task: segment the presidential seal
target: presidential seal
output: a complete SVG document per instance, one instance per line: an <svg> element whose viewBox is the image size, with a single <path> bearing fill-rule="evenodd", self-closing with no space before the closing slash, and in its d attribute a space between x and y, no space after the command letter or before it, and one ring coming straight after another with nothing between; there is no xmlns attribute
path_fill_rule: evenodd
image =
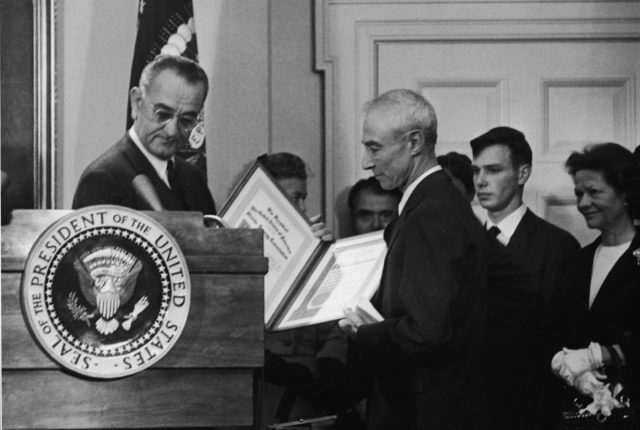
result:
<svg viewBox="0 0 640 430"><path fill-rule="evenodd" d="M190 278L184 257L176 242L159 223L145 214L120 206L104 205L84 208L69 214L50 226L35 243L27 259L22 286L22 300L25 314L31 329L39 343L55 361L72 371L86 376L98 378L118 378L136 373L156 363L175 345L186 323L190 302Z"/></svg>

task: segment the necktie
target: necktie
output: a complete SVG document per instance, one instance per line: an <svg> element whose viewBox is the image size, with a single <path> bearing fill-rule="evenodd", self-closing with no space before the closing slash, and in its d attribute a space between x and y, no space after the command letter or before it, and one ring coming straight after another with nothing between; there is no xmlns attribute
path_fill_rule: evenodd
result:
<svg viewBox="0 0 640 430"><path fill-rule="evenodd" d="M499 228L498 227L494 225L488 229L488 231L492 236L497 238L498 236L501 232Z"/></svg>
<svg viewBox="0 0 640 430"><path fill-rule="evenodd" d="M188 206L183 191L180 186L180 183L177 178L175 166L174 161L170 159L167 162L167 178L172 192L175 197L177 197L179 203L177 207L170 209L173 210L188 210Z"/></svg>
<svg viewBox="0 0 640 430"><path fill-rule="evenodd" d="M169 184L170 188L175 191L177 190L177 184L175 172L175 168L173 160L169 159L167 162L167 177Z"/></svg>

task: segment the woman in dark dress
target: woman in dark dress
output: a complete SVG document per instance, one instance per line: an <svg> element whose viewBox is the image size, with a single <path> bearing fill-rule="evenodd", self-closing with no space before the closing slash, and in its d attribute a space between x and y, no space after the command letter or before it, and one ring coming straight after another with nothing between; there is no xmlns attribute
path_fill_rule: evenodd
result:
<svg viewBox="0 0 640 430"><path fill-rule="evenodd" d="M575 261L569 268L566 280L557 290L555 326L553 332L556 347L551 366L554 373L573 389L565 389L565 396L582 393L590 404L588 410L603 418L629 400L634 411L638 409L638 348L637 329L640 325L640 233L633 220L640 216L640 167L629 150L614 142L587 146L582 153L574 152L567 160L566 167L573 180L578 210L584 217L589 228L600 230L601 234L595 241L582 249Z"/></svg>

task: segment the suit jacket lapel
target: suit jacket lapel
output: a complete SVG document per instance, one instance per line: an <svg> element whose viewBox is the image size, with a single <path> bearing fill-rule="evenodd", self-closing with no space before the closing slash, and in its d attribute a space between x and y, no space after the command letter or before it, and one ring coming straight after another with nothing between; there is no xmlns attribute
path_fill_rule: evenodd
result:
<svg viewBox="0 0 640 430"><path fill-rule="evenodd" d="M438 182L448 179L448 175L442 169L431 174L422 180L422 182L415 188L404 207L401 214L400 214L387 242L388 251L391 248L403 226L410 212L427 196L433 192L431 188L436 188Z"/></svg>
<svg viewBox="0 0 640 430"><path fill-rule="evenodd" d="M387 253L386 253L379 285L371 300L371 302L377 310L382 311L382 292L386 275L387 267L387 261L389 257L389 249L393 239L394 241L397 235L399 220L399 216L395 216L385 229L383 235L384 235L384 239L387 245Z"/></svg>
<svg viewBox="0 0 640 430"><path fill-rule="evenodd" d="M388 254L388 250L391 249L392 245L395 241L403 225L406 220L406 215L408 211L406 205L403 212L397 217L392 225L390 223L391 229L387 235L385 231L385 236L388 236L387 245L387 256Z"/></svg>
<svg viewBox="0 0 640 430"><path fill-rule="evenodd" d="M528 208L513 234L506 247L511 251L524 250L529 246L532 236L535 232L536 229L534 215Z"/></svg>
<svg viewBox="0 0 640 430"><path fill-rule="evenodd" d="M136 173L146 175L152 182L157 191L162 186L169 189L159 176L149 161L127 134L124 150L124 154L127 159Z"/></svg>
<svg viewBox="0 0 640 430"><path fill-rule="evenodd" d="M601 239L600 237L595 241L584 248L580 255L578 263L575 267L579 268L574 275L576 280L571 289L573 295L580 305L581 309L589 309L589 302L591 278L593 267L593 261L596 249L600 243Z"/></svg>

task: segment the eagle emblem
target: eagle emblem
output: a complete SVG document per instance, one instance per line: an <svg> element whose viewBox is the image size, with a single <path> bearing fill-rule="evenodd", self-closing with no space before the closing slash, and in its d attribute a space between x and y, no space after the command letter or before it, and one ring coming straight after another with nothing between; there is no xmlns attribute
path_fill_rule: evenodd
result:
<svg viewBox="0 0 640 430"><path fill-rule="evenodd" d="M117 319L117 311L128 302L133 295L138 277L142 268L142 264L137 258L127 251L119 247L111 246L98 248L84 254L74 261L73 266L78 276L81 292L88 303L95 308L90 313L84 305L79 304L77 295L73 292L68 295L67 306L75 320L82 320L89 326L96 317L95 328L100 334L107 335L113 333L121 327L126 330L130 329L132 323L137 317L149 304L146 295L139 299L131 313L125 316L123 323Z"/></svg>

